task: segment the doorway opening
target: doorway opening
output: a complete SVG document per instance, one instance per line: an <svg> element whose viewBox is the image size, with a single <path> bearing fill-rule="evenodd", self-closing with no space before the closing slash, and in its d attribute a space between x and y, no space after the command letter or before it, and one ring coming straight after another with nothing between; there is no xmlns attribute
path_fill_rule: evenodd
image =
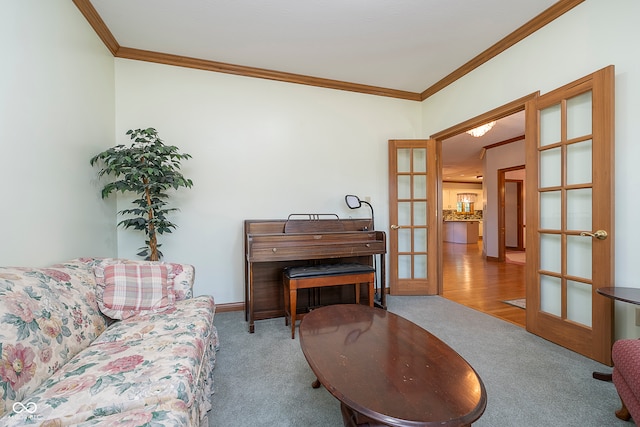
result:
<svg viewBox="0 0 640 427"><path fill-rule="evenodd" d="M498 202L499 206L498 216L499 244L499 261L523 264L526 262L526 236L525 229L526 225L525 206L525 183L526 179L525 170L525 164L498 170L498 192L499 198Z"/></svg>
<svg viewBox="0 0 640 427"><path fill-rule="evenodd" d="M432 136L441 151L443 168L438 185L440 192L444 190L443 181L452 179L447 169L446 144L453 138L490 121L498 121L493 129L498 131L501 119L507 122L514 117L521 117L516 133L481 145L478 158L482 163L482 173L474 174L482 177L482 200L476 204L482 206L482 238L475 243L462 244L446 242L440 239L441 278L442 282L438 288L443 297L526 328L526 309L504 302L524 298L526 294L525 265L505 262L506 242L502 245L499 230L499 219L501 215L499 178L498 170L514 168L513 157L514 147L519 150L520 159L514 165L522 169L526 163L524 153L525 136L524 131L525 103L538 95L535 93L528 96L469 120ZM445 194L440 196L440 211L445 219ZM524 234L515 247L525 247ZM519 180L505 177L503 182ZM520 192L524 198L524 191L521 183Z"/></svg>

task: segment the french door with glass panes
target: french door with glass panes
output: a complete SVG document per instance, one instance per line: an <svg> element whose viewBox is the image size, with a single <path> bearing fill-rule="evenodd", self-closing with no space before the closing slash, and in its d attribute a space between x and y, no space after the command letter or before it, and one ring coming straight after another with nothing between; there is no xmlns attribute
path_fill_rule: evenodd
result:
<svg viewBox="0 0 640 427"><path fill-rule="evenodd" d="M438 269L437 222L437 175L439 171L437 165L435 140L389 140L389 201L390 211L389 254L390 260L389 264L390 292L394 295L429 295L438 293L437 273Z"/></svg>
<svg viewBox="0 0 640 427"><path fill-rule="evenodd" d="M527 107L527 177L526 181L527 213L527 330L551 341L605 364L611 364L612 326L612 301L596 293L598 287L613 286L613 229L614 119L613 106L614 70L611 66L584 78L529 101Z"/></svg>

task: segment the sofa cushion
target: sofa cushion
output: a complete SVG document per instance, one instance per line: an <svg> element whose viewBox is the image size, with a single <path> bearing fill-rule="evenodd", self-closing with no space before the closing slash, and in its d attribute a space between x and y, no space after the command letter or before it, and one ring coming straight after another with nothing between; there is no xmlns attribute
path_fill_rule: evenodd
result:
<svg viewBox="0 0 640 427"><path fill-rule="evenodd" d="M165 264L133 264L118 263L108 265L102 269L95 269L98 284L102 289L98 296L98 302L103 313L108 316L115 319L125 319L133 316L162 311L173 307L175 299L173 290L172 269L171 265Z"/></svg>
<svg viewBox="0 0 640 427"><path fill-rule="evenodd" d="M195 277L195 270L194 266L190 264L174 263L168 263L171 265L174 276L173 281L173 287L176 301L192 298L193 296L192 290Z"/></svg>
<svg viewBox="0 0 640 427"><path fill-rule="evenodd" d="M22 400L37 388L41 383L100 335L106 326L106 318L100 313L95 297L95 283L92 270L85 264L72 262L43 268L0 267L0 358L0 415L11 410L13 403Z"/></svg>
<svg viewBox="0 0 640 427"><path fill-rule="evenodd" d="M176 301L187 299L193 297L192 289L195 278L195 270L194 266L190 264L174 263L162 261L153 261L133 260L117 258L84 258L83 261L88 263L96 269L102 269L108 265L119 263L130 264L148 265L165 264L171 266L173 275L173 288Z"/></svg>

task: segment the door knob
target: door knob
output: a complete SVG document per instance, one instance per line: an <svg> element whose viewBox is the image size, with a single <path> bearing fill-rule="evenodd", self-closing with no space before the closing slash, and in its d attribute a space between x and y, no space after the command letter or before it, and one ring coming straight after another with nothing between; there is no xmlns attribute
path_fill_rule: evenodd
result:
<svg viewBox="0 0 640 427"><path fill-rule="evenodd" d="M582 232L581 231L580 236L589 236L593 238L595 238L599 240L604 240L608 237L608 233L606 231L602 230L598 230L593 233L587 232Z"/></svg>
<svg viewBox="0 0 640 427"><path fill-rule="evenodd" d="M389 227L393 230L396 230L400 228L401 228L401 226L393 224L394 225L392 225Z"/></svg>

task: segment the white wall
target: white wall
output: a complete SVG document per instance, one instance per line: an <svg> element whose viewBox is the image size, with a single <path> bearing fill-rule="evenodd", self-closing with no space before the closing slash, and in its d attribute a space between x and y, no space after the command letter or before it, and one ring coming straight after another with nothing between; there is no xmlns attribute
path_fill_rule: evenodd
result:
<svg viewBox="0 0 640 427"><path fill-rule="evenodd" d="M113 58L71 1L65 0L20 0L3 2L0 17L0 39L3 43L0 78L0 185L2 202L0 212L0 265L44 265L80 256L95 255L115 255L116 246L114 220L115 204L102 202L93 181L95 174L88 162L92 155L112 144L114 132L114 81Z"/></svg>
<svg viewBox="0 0 640 427"><path fill-rule="evenodd" d="M492 148L486 151L484 162L484 167L483 188L485 195L486 204L483 217L484 223L483 248L486 256L497 258L499 254L498 229L498 207L499 203L498 180L498 170L525 164L525 149L524 140Z"/></svg>
<svg viewBox="0 0 640 427"><path fill-rule="evenodd" d="M616 72L616 166L615 181L617 199L615 210L615 270L617 286L640 287L636 272L638 244L640 240L640 228L637 224L637 213L640 208L640 199L625 194L633 194L640 181L640 169L637 165L640 154L640 145L637 141L636 121L640 114L640 103L636 97L640 92L640 57L637 53L637 43L640 38L640 26L636 23L640 12L640 3L636 0L617 0L613 2L598 0L587 0L563 16L430 98L423 102L423 130L429 135L538 90L544 93L612 64ZM617 302L616 336L638 337L640 330L634 326L634 306Z"/></svg>
<svg viewBox="0 0 640 427"><path fill-rule="evenodd" d="M243 219L279 219L293 213L335 213L342 217L369 217L368 207L350 211L343 200L346 194L369 196L375 208L376 229L388 229L387 174L387 144L391 138L417 138L420 134L420 104L415 102L141 62L119 59L116 63L116 140L127 143L126 131L132 128L155 127L166 144L175 145L194 157L183 164L183 173L194 180L193 189L181 189L171 203L181 211L171 218L179 227L174 233L160 237L165 260L188 262L196 266L195 294L213 294L218 304L244 302ZM120 229L118 256L133 257L144 241L143 234ZM128 207L130 201L120 198L118 209Z"/></svg>

